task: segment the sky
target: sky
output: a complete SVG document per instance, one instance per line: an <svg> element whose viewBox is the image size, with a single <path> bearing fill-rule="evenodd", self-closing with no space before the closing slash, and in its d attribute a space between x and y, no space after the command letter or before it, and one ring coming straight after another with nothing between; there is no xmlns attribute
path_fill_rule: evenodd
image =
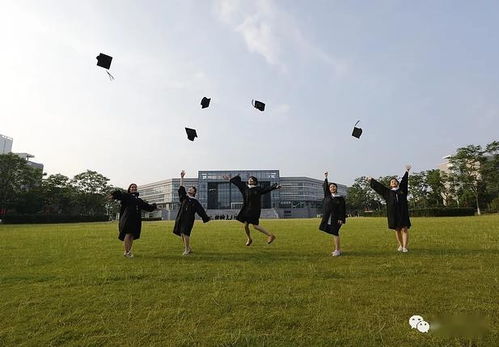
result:
<svg viewBox="0 0 499 347"><path fill-rule="evenodd" d="M356 177L402 174L407 163L417 172L436 168L444 156L470 144L483 146L499 138L499 1L424 0L420 1L377 0L373 1L295 0L106 0L44 0L0 0L0 134L14 138L12 151L32 153L48 175L59 173L71 177L88 169L102 173L115 186L127 187L130 182L144 184L178 176L183 168L189 177L197 177L198 170L235 170L280 169L280 176L304 176L322 179L328 170L330 179L350 186ZM111 81L103 68L96 66L99 52L112 56ZM184 127L196 128L199 137L193 142L187 140ZM251 106L252 98L267 103L264 113ZM363 130L360 140L350 136L356 121ZM202 110L199 102L203 96L212 98L210 107Z"/></svg>

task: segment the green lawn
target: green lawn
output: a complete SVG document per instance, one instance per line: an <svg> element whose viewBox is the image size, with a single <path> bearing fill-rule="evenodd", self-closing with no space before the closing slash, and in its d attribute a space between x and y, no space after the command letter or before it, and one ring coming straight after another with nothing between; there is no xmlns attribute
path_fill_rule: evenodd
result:
<svg viewBox="0 0 499 347"><path fill-rule="evenodd" d="M13 346L79 345L162 346L222 345L309 346L422 346L431 345L454 346L493 346L499 341L499 215L477 217L435 218L413 218L408 254L397 253L394 233L386 229L386 218L351 218L341 230L343 257L331 257L332 241L330 236L317 230L319 219L285 220L264 220L261 224L277 235L277 239L271 246L266 244L264 235L254 233L252 246L247 248L241 223L233 221L213 221L207 224L196 223L192 236L193 255L183 257L181 242L172 232L172 222L145 222L141 239L134 244L135 259L124 259L121 244L117 239L117 223L103 223L43 225L0 225L0 345ZM443 327L425 334L409 327L408 318L415 314L421 315L431 324L439 321ZM447 333L446 318L468 319L474 328Z"/></svg>

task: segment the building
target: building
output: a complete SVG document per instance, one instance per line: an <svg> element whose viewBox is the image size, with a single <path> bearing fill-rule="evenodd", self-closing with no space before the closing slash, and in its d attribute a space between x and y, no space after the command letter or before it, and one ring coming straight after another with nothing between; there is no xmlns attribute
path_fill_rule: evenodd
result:
<svg viewBox="0 0 499 347"><path fill-rule="evenodd" d="M261 218L306 218L315 217L320 213L323 196L323 180L306 177L281 177L278 170L222 170L218 171L198 171L198 178L184 178L185 187L193 186L197 187L197 198L206 210L208 215L215 219L233 219L243 204L242 196L238 188L223 178L227 176L233 177L239 174L245 182L249 176L255 176L258 180L260 186L266 187L276 183L283 187L279 190L274 190L270 193L262 196L262 213ZM180 185L180 177L138 186L138 189L142 198L150 203L155 203L164 210L147 213L145 217L153 217L165 219L175 219L179 206L178 195L177 191ZM346 196L347 189L346 185L338 184L338 192Z"/></svg>
<svg viewBox="0 0 499 347"><path fill-rule="evenodd" d="M0 154L6 154L10 153L12 149L13 139L4 135L1 135L0 133Z"/></svg>
<svg viewBox="0 0 499 347"><path fill-rule="evenodd" d="M43 171L44 166L43 164L30 161L30 159L35 157L34 155L27 153L12 153L14 154L21 158L25 160L27 165L33 168L42 170Z"/></svg>
<svg viewBox="0 0 499 347"><path fill-rule="evenodd" d="M44 167L43 164L30 161L31 158L34 158L34 155L27 153L14 153L12 152L13 138L8 137L0 134L0 154L5 154L12 153L23 159L25 160L28 166L38 169L43 170Z"/></svg>

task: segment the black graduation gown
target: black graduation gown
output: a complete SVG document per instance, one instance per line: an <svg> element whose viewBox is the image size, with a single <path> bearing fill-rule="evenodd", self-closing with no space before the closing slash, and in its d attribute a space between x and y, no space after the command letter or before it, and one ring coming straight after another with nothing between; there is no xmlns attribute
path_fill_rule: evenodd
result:
<svg viewBox="0 0 499 347"><path fill-rule="evenodd" d="M323 214L319 229L324 232L338 236L338 233L341 226L338 221L346 222L346 213L345 200L343 196L337 196L333 197L330 192L329 187L329 183L326 177L323 187L324 191L323 208ZM331 218L331 224L328 223Z"/></svg>
<svg viewBox="0 0 499 347"><path fill-rule="evenodd" d="M118 238L122 241L124 240L126 234L132 234L135 240L140 239L141 227L141 210L152 212L157 208L155 203L151 205L145 202L136 195L119 191L115 191L111 194L113 198L121 202L119 225L119 234Z"/></svg>
<svg viewBox="0 0 499 347"><path fill-rule="evenodd" d="M176 218L173 233L179 236L182 234L190 236L194 223L196 213L201 217L204 223L210 221L210 217L208 217L204 209L197 199L188 196L184 187L180 186L178 192L181 205Z"/></svg>
<svg viewBox="0 0 499 347"><path fill-rule="evenodd" d="M383 197L386 202L387 211L388 227L391 229L397 229L405 227L410 228L411 224L409 216L409 212L407 199L408 191L408 172L406 172L401 181L398 190L392 190L384 186L374 179L371 179L370 186L379 194Z"/></svg>
<svg viewBox="0 0 499 347"><path fill-rule="evenodd" d="M270 192L273 190L277 189L277 184L273 184L272 186L264 188L258 186L251 188L248 187L247 184L243 183L239 175L238 175L230 179L231 183L238 187L243 196L243 205L239 213L236 218L239 221L243 223L247 222L247 223L255 225L259 225L259 220L261 213L261 196Z"/></svg>

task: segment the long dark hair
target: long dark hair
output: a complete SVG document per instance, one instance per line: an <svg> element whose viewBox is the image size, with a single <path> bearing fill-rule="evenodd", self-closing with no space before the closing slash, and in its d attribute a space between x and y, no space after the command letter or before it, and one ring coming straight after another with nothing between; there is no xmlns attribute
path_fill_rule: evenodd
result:
<svg viewBox="0 0 499 347"><path fill-rule="evenodd" d="M130 192L131 186L135 185L137 188L137 184L133 183L131 183L128 188L127 191L129 194Z"/></svg>
<svg viewBox="0 0 499 347"><path fill-rule="evenodd" d="M392 184L390 184L392 180L395 180L397 182L397 186L401 185L400 184L399 180L395 177L393 177L389 180L388 184L389 183L390 186Z"/></svg>
<svg viewBox="0 0 499 347"><path fill-rule="evenodd" d="M258 179L254 176L249 176L248 180L251 179L253 179L255 183L256 186L258 183Z"/></svg>

